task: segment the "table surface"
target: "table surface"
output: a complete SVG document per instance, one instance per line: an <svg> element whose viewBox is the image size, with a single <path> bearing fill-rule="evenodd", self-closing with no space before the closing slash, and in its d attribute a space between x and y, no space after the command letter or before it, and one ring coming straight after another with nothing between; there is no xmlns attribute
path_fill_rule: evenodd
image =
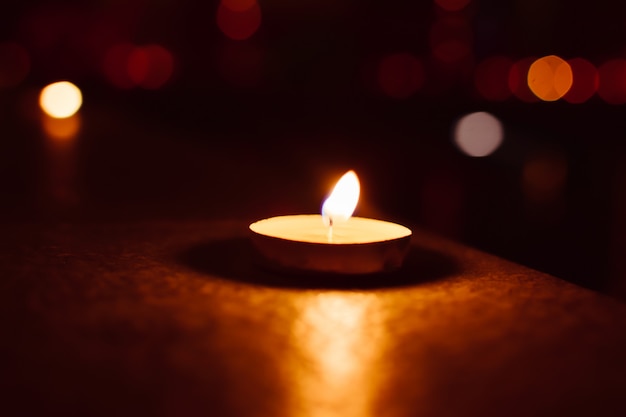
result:
<svg viewBox="0 0 626 417"><path fill-rule="evenodd" d="M626 415L626 305L605 296L415 229L405 268L394 274L343 279L275 274L256 266L248 238L247 223L240 220L192 221L171 221L4 225L0 243L1 411L2 416L343 416L593 416Z"/></svg>

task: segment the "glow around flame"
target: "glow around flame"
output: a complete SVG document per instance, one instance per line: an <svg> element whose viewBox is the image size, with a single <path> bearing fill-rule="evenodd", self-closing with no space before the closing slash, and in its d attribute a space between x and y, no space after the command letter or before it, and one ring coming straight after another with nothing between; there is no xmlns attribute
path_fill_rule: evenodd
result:
<svg viewBox="0 0 626 417"><path fill-rule="evenodd" d="M358 202L360 191L360 186L358 178L355 172L351 170L342 176L335 186L333 190L322 206L322 216L325 226L347 221L352 215Z"/></svg>

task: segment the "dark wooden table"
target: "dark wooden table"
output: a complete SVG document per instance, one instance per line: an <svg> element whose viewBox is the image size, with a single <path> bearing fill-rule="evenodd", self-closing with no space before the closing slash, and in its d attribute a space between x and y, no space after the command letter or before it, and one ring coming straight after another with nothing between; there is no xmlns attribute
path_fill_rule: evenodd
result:
<svg viewBox="0 0 626 417"><path fill-rule="evenodd" d="M339 280L274 274L255 266L247 236L247 221L207 221L22 224L3 224L0 245L0 397L0 415L5 416L381 416L626 416L626 306L612 299L540 273L416 230L407 264L396 274Z"/></svg>

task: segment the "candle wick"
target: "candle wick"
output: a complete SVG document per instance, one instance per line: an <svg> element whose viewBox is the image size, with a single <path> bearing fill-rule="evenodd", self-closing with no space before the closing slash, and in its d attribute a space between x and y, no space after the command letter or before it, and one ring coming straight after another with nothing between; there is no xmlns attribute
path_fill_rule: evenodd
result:
<svg viewBox="0 0 626 417"><path fill-rule="evenodd" d="M333 222L332 217L329 217L329 224L328 233L327 238L328 236L328 242L332 242L333 234Z"/></svg>

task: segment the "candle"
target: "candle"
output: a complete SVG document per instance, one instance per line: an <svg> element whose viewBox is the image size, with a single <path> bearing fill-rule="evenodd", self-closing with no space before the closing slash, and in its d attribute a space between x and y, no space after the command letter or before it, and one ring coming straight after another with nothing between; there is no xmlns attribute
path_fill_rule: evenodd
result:
<svg viewBox="0 0 626 417"><path fill-rule="evenodd" d="M399 268L408 251L412 231L401 225L385 221L352 216L357 205L361 187L354 171L348 171L338 182L322 207L322 213L317 215L292 215L275 217L258 221L250 225L254 247L267 265L283 270L292 271L343 274L364 274L388 271Z"/></svg>

